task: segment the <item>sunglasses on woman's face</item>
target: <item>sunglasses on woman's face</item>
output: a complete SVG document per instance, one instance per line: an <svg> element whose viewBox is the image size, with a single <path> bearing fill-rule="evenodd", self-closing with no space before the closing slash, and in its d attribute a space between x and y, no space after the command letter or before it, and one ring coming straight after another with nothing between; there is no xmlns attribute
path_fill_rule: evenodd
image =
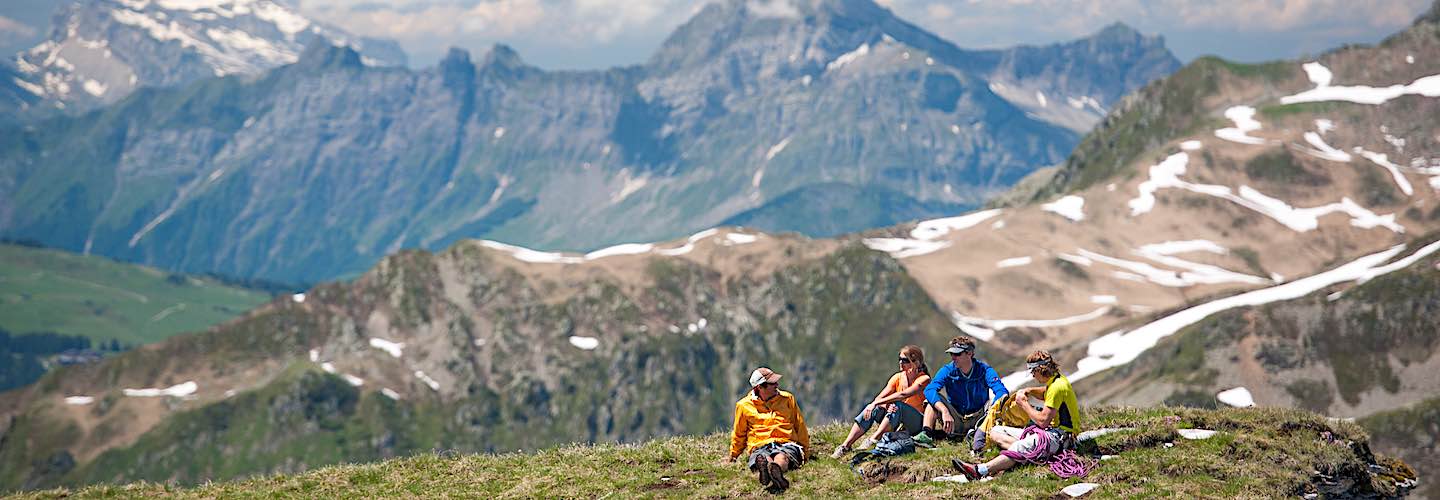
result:
<svg viewBox="0 0 1440 500"><path fill-rule="evenodd" d="M911 360L905 357L901 357L897 359L900 364L908 364L912 361Z"/></svg>

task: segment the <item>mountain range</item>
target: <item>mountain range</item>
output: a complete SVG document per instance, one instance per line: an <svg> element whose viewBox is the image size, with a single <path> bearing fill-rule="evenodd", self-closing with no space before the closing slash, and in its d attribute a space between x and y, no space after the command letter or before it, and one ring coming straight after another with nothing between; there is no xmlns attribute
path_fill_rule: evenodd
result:
<svg viewBox="0 0 1440 500"><path fill-rule="evenodd" d="M981 341L981 355L1017 386L1025 381L1020 357L1038 347L1054 352L1086 405L1289 406L1355 420L1375 435L1372 446L1420 465L1422 494L1435 494L1427 473L1434 456L1434 299L1440 280L1440 102L1440 6L1440 1L1411 26L1374 46L1347 46L1314 58L1250 65L1204 57L1120 99L1057 168L1040 171L984 210L825 238L730 227L582 253L542 251L497 241L458 238L439 251L401 249L357 277L275 300L225 324L47 375L33 386L0 394L0 490L147 479L188 483L442 450L474 451L531 450L577 441L633 441L724 429L749 369L762 364L776 368L814 422L846 419L891 371L894 349L911 342L924 346L936 367L944 340L963 332ZM251 80L229 78L186 87L194 101L243 103L295 85L325 85L336 102L348 99L336 91L377 71L408 82L414 72L366 67L354 51L316 46L298 62ZM509 51L496 50L477 66L455 53L430 83L561 78L519 63ZM111 120L181 91L144 91L69 126L102 136ZM134 122L152 124L202 108L174 99L167 110ZM1236 440L1223 453L1238 460L1273 443ZM872 46L831 71L843 71L882 52ZM807 207L829 198L796 195L784 207ZM856 199L893 200L892 195L853 187ZM224 116L239 130L258 126L237 112ZM497 146L516 131L484 128ZM328 226L300 219L296 234ZM1314 482L1332 481L1335 471L1314 471ZM676 35L710 38L687 24ZM174 150L127 149L175 158ZM79 148L63 152L81 160L94 151ZM326 204L361 203L335 194ZM897 28L884 33L897 41L910 37ZM620 82L632 69L603 73ZM773 149L776 160L801 143ZM215 207L192 218L218 218Z"/></svg>
<svg viewBox="0 0 1440 500"><path fill-rule="evenodd" d="M725 227L657 243L617 245L584 254L542 251L488 240L460 240L441 251L407 250L389 256L353 281L331 283L271 302L228 324L143 347L94 364L58 370L25 389L0 394L0 488L146 479L187 483L442 449L469 451L529 450L574 441L623 441L723 430L749 369L764 364L779 370L814 422L847 418L889 372L894 349L911 342L925 346L938 367L937 347L962 331L981 341L981 354L1015 387L1025 382L1019 358L1037 347L1054 352L1085 403L1297 406L1370 425L1378 448L1425 464L1434 444L1423 439L1435 392L1432 314L1440 252L1440 142L1435 133L1440 72L1440 6L1377 46L1350 46L1307 60L1245 65L1205 57L1121 100L1064 164L1010 192L1006 206L826 239ZM333 51L320 60L355 71L353 52Z"/></svg>
<svg viewBox="0 0 1440 500"><path fill-rule="evenodd" d="M964 211L1041 167L1060 163L1086 130L1122 95L1179 67L1161 41L1117 24L1073 43L999 50L964 50L914 26L867 0L818 0L792 3L731 0L708 5L672 34L645 64L602 71L546 71L526 64L509 47L497 46L477 60L456 49L435 67L419 70L367 65L362 53L316 41L294 63L256 74L216 63L252 69L289 59L265 51L222 57L174 56L205 63L141 89L107 108L12 125L0 144L0 235L177 270L297 283L354 276L389 254L408 248L439 250L462 238L484 238L541 249L590 250L618 243L665 240L724 223L827 236ZM89 22L131 40L141 56L184 49L187 44L122 22L137 12L200 23L186 33L245 29L246 25L209 27L219 21L239 23L241 2L273 38L304 23L261 18L263 0L216 2L227 6L164 11L169 2L134 2L59 19L51 41L21 58L37 68L52 55L84 50ZM68 38L71 19L81 19L74 37ZM122 50L119 39L98 50Z"/></svg>
<svg viewBox="0 0 1440 500"><path fill-rule="evenodd" d="M357 47L369 65L404 66L406 57L395 42L355 37L335 27L311 21L284 4L268 0L78 0L59 4L46 40L20 53L14 61L19 74L6 79L41 100L38 105L85 110L119 101L141 87L170 87L228 75L255 75L296 61L304 46L313 42Z"/></svg>

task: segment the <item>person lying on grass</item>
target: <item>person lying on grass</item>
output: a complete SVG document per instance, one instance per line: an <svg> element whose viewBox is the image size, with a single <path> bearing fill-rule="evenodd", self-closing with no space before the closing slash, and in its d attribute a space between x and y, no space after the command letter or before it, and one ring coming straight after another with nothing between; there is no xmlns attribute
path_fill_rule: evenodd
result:
<svg viewBox="0 0 1440 500"><path fill-rule="evenodd" d="M761 486L773 493L783 492L790 485L784 474L798 467L811 456L809 434L795 398L791 393L777 389L781 375L761 366L750 374L751 393L736 403L730 450L725 462L732 462L743 452L749 452L748 468L755 473Z"/></svg>
<svg viewBox="0 0 1440 500"><path fill-rule="evenodd" d="M923 391L926 403L923 421L924 434L916 436L917 442L928 443L949 437L963 439L983 421L988 408L991 394L997 400L1005 396L1008 391L993 368L976 358L976 343L969 337L961 336L953 338L945 352L950 355L951 362L941 367ZM982 433L977 440L970 441L972 451L984 446L984 441ZM940 425L937 429L937 419Z"/></svg>
<svg viewBox="0 0 1440 500"><path fill-rule="evenodd" d="M952 465L969 479L974 480L1009 469L1020 463L1044 463L1067 449L1074 449L1075 436L1080 425L1078 400L1068 379L1059 373L1058 365L1047 351L1039 350L1027 357L1027 366L1033 378L1043 386L1023 389L1016 393L1021 407L1029 416L1032 422L1024 429L997 425L991 429L990 437L1004 449L999 456L983 464L972 464L952 459ZM1038 410L1027 401L1031 396L1043 396L1044 408Z"/></svg>
<svg viewBox="0 0 1440 500"><path fill-rule="evenodd" d="M906 345L900 350L898 360L900 370L893 375L882 390L855 418L849 434L843 442L836 447L831 457L839 459L852 450L851 445L872 427L879 426L860 448L868 448L878 441L883 434L898 429L912 435L919 433L922 427L924 404L923 390L930 381L929 371L925 363L922 349L915 345Z"/></svg>

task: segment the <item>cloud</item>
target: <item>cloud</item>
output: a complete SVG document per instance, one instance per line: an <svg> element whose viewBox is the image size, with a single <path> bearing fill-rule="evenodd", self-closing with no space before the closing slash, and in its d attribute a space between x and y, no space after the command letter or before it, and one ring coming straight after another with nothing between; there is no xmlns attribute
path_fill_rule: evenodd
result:
<svg viewBox="0 0 1440 500"><path fill-rule="evenodd" d="M300 6L307 14L338 25L358 34L396 39L402 42L422 42L480 34L495 37L505 37L534 32L547 16L545 8L539 0L485 0L468 6L455 2L426 2L414 0L403 0L384 5L366 4L349 8L326 1L304 3Z"/></svg>
<svg viewBox="0 0 1440 500"><path fill-rule="evenodd" d="M894 13L963 47L982 48L1051 43L1089 35L1118 20L1146 33L1166 35L1173 49L1183 60L1202 53L1217 52L1232 59L1247 60L1294 56L1347 43L1373 41L1408 24L1432 0L874 0ZM528 59L548 68L596 68L643 61L679 25L700 9L708 0L390 0L356 4L353 0L301 0L301 10L323 21L334 23L358 34L397 39L418 65L434 62L450 45L478 50L497 42L513 45ZM796 2L814 0L744 0L758 14L780 16L790 14Z"/></svg>
<svg viewBox="0 0 1440 500"><path fill-rule="evenodd" d="M4 16L0 16L0 38L6 38L10 37L23 38L36 35L36 29L20 22Z"/></svg>

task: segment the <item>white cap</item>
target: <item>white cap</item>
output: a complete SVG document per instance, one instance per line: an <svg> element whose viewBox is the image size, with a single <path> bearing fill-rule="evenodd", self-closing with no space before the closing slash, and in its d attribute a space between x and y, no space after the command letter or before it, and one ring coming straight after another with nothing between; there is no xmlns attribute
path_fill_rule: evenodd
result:
<svg viewBox="0 0 1440 500"><path fill-rule="evenodd" d="M753 388L763 383L769 382L773 383L778 381L781 377L781 375L766 367L761 367L753 371L750 376L749 379L750 386Z"/></svg>

